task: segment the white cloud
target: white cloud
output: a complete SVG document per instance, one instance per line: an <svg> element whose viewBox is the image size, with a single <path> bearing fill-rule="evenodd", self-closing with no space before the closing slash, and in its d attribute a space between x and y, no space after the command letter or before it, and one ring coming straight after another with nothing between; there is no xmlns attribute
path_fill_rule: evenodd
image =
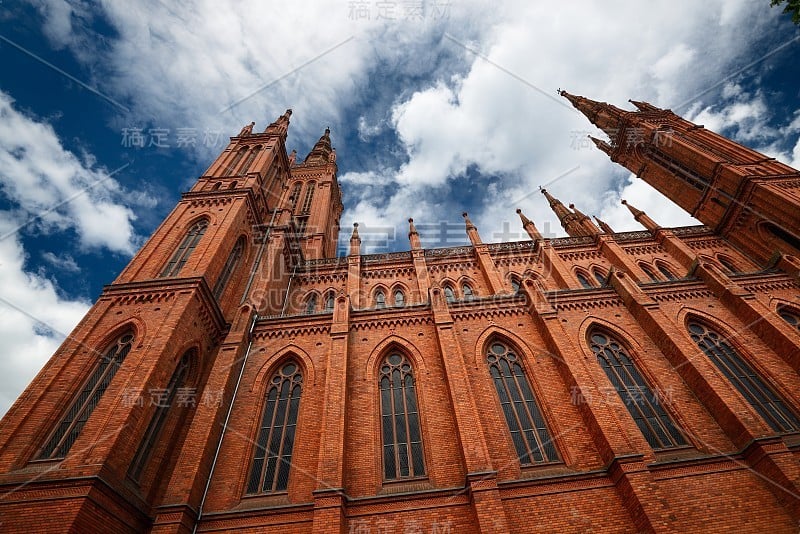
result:
<svg viewBox="0 0 800 534"><path fill-rule="evenodd" d="M80 272L80 268L74 258L70 255L66 253L56 254L51 251L44 251L41 255L44 260L58 269L66 272L75 273Z"/></svg>
<svg viewBox="0 0 800 534"><path fill-rule="evenodd" d="M21 235L62 234L69 230L75 231L81 247L131 254L139 239L132 226L133 212L119 200L124 191L105 169L94 168L94 158L88 155L82 160L64 148L51 126L28 117L14 109L11 98L0 91L0 170L2 193L11 204L8 210L0 211L0 335L3 347L3 357L0 361L0 413L4 413L37 371L86 312L90 304L86 300L62 297L54 283L42 274L34 273L27 263L28 255L22 245ZM56 254L51 251L39 251L39 256L48 263L68 273L80 272L77 264L70 254Z"/></svg>
<svg viewBox="0 0 800 534"><path fill-rule="evenodd" d="M136 249L137 239L132 223L135 218L133 211L116 200L124 191L105 169L91 168L86 161L79 160L71 151L65 150L50 124L37 122L14 109L9 95L0 92L0 175L2 182L0 189L4 195L16 205L15 215L27 230L50 231L72 229L77 232L81 245L88 248L107 248L116 252L131 254Z"/></svg>

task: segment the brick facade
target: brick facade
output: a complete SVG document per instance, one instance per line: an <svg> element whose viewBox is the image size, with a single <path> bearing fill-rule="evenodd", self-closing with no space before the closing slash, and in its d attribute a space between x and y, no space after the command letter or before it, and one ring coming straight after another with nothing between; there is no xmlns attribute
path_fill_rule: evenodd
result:
<svg viewBox="0 0 800 534"><path fill-rule="evenodd" d="M207 170L98 301L0 422L0 523L5 531L244 532L664 532L678 530L796 532L800 517L800 427L779 432L694 342L687 327L695 321L720 334L796 418L800 412L800 332L778 312L800 313L797 171L643 102L635 112L562 93L613 139L597 146L699 218L706 226L667 229L631 205L629 209L645 231L618 233L544 192L570 237L543 240L534 223L518 212L531 241L486 244L464 213L468 246L424 250L412 220L409 226L410 251L362 256L356 226L347 257L335 257L342 208L335 155L327 129L303 163L284 149L291 110L257 134L247 125ZM397 351L411 365L425 476L385 478L379 376L385 357ZM269 404L278 372L291 363L302 378L299 405L285 420L294 433L286 486L275 491L247 491L267 410L281 410L279 401ZM679 447L655 447L631 413L635 399L620 397L590 345L596 332L613 340L649 386L653 402L680 433ZM515 409L538 410L537 428L552 444L550 461L523 462L506 418L513 410L500 396L486 360L496 342L515 356L533 398ZM133 346L82 421L67 454L43 457L43 448L67 417L111 343L126 333L134 337ZM183 356L190 360L186 382L170 403L160 406L174 372ZM185 236L198 221L206 221L203 235L192 245ZM132 474L131 463L142 454L146 460L140 475ZM167 263L181 260L177 276L163 276ZM240 238L246 243L238 257L234 251Z"/></svg>

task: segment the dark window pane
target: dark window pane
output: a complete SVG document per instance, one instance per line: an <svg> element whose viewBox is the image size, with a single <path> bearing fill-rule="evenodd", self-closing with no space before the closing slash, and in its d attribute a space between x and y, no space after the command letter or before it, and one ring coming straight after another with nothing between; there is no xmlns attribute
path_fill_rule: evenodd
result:
<svg viewBox="0 0 800 534"><path fill-rule="evenodd" d="M270 381L260 432L254 449L254 458L246 493L281 491L287 490L301 395L302 374L298 365L293 362L287 362L275 373ZM266 462L262 459L266 456Z"/></svg>
<svg viewBox="0 0 800 534"><path fill-rule="evenodd" d="M405 477L419 477L425 474L423 453L417 408L417 401L411 365L405 356L399 353L390 353L384 360L380 367L379 385L382 420L382 429L384 476L387 481Z"/></svg>
<svg viewBox="0 0 800 534"><path fill-rule="evenodd" d="M676 429L670 417L658 403L660 399L655 395L650 386L621 345L613 338L603 333L596 332L590 335L590 346L597 356L598 362L650 446L657 450L682 446L686 445L686 441Z"/></svg>
<svg viewBox="0 0 800 534"><path fill-rule="evenodd" d="M558 456L528 381L517 356L507 345L495 341L486 355L490 373L493 379L504 416L517 454L522 464L558 461Z"/></svg>

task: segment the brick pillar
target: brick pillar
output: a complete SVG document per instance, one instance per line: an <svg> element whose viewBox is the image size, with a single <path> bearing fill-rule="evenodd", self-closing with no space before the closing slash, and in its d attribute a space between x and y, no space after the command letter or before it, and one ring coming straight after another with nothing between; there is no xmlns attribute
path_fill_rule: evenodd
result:
<svg viewBox="0 0 800 534"><path fill-rule="evenodd" d="M317 488L314 493L314 510L313 533L344 532L346 522L343 483L345 432L346 390L350 301L348 295L339 295L336 300L330 332L330 344L325 365L325 385L320 440L325 446L320 448L317 476Z"/></svg>
<svg viewBox="0 0 800 534"><path fill-rule="evenodd" d="M640 530L645 532L672 531L676 529L675 519L664 497L643 462L643 456L637 451L637 447L645 447L646 443L641 436L628 436L625 428L620 425L612 408L606 404L579 403L578 407L586 427L593 438L602 458L609 463L609 475L635 523ZM565 330L556 311L549 302L541 287L532 280L527 278L521 286L529 301L529 310L545 340L549 349L561 364L559 368L567 385L587 398L603 398L600 386L588 366L594 364L583 357L583 352L576 346L570 333Z"/></svg>
<svg viewBox="0 0 800 534"><path fill-rule="evenodd" d="M641 282L648 282L650 279L632 258L616 241L611 234L598 234L596 238L600 251L609 262L616 268L629 273Z"/></svg>
<svg viewBox="0 0 800 534"><path fill-rule="evenodd" d="M553 247L549 239L546 239L537 243L541 261L545 270L545 274L549 274L556 283L559 288L578 288L582 287L571 270L561 258Z"/></svg>
<svg viewBox="0 0 800 534"><path fill-rule="evenodd" d="M691 248L678 237L674 233L671 229L658 228L653 232L655 239L664 249L668 253L688 271L692 269L697 256Z"/></svg>
<svg viewBox="0 0 800 534"><path fill-rule="evenodd" d="M438 344L445 370L447 390L454 410L458 435L467 471L467 486L470 492L480 532L509 532L504 511L497 488L496 473L491 467L485 435L479 418L464 356L453 328L453 321L440 287L434 287L431 291L431 302Z"/></svg>
<svg viewBox="0 0 800 534"><path fill-rule="evenodd" d="M509 292L505 288L503 281L490 255L486 244L477 244L474 248L479 267L485 278L492 294L500 294Z"/></svg>

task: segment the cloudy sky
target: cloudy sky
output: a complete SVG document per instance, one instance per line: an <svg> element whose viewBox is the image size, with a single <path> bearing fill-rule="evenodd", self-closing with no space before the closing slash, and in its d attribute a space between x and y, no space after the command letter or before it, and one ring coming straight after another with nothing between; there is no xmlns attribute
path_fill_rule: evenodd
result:
<svg viewBox="0 0 800 534"><path fill-rule="evenodd" d="M628 98L650 101L794 165L800 164L800 99L797 68L800 39L797 28L766 0L674 0L585 2L436 0L317 0L288 2L201 0L159 1L11 0L0 5L0 297L0 413L4 412L94 301L227 142L227 138L253 119L260 130L290 106L294 111L287 145L304 156L327 125L331 127L346 209L341 226L358 221L372 252L408 249L406 219L414 216L426 247L463 244L462 211L468 210L486 242L524 239L514 208L521 207L546 235L564 235L537 189L542 184L563 201L604 219L618 231L638 228L618 202L624 197L665 225L691 225L693 220L585 142L589 133L599 134L555 92L559 88L626 107Z"/></svg>

